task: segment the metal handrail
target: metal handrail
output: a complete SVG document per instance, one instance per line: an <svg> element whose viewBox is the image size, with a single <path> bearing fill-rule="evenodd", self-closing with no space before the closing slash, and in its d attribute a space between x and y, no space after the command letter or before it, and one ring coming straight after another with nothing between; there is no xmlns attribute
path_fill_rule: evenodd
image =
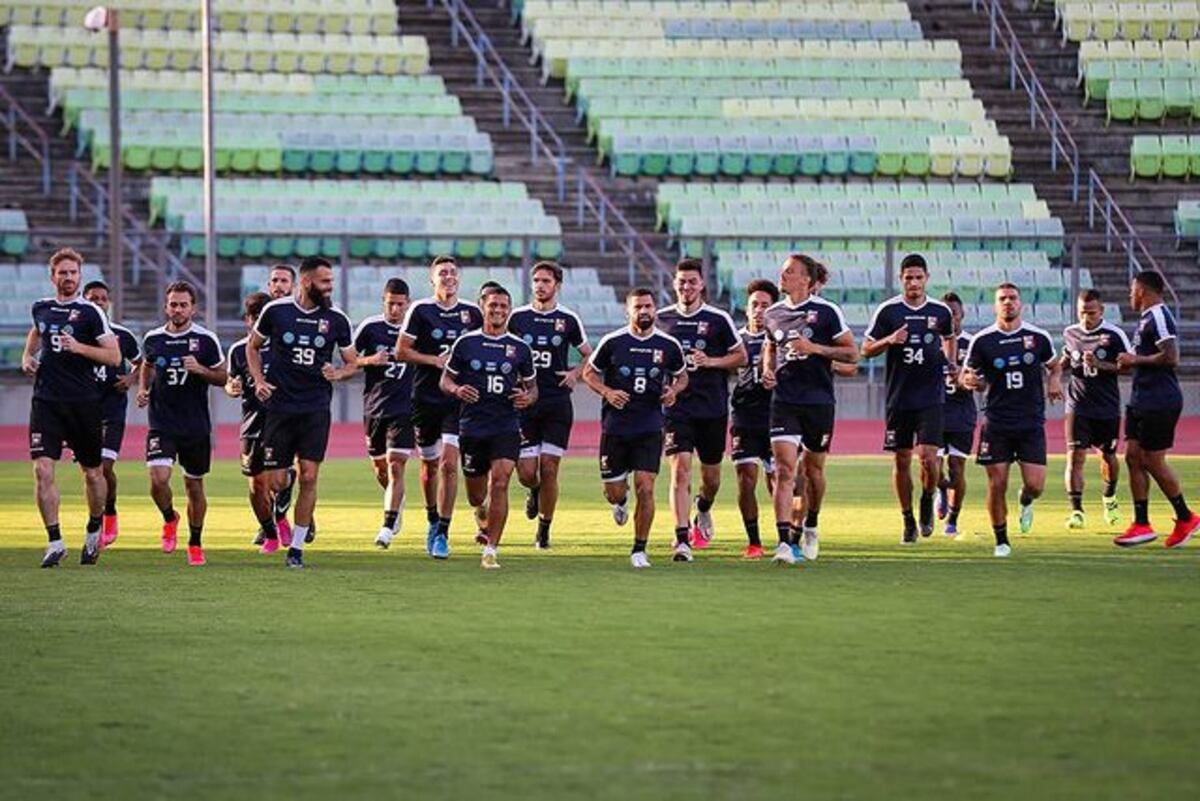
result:
<svg viewBox="0 0 1200 801"><path fill-rule="evenodd" d="M606 253L606 238L610 235L617 239L619 248L628 256L628 281L630 285L637 283L635 277L638 272L656 286L661 300L665 300L665 277L669 270L666 264L633 226L583 166L577 172L576 222L578 227L584 228L587 212L591 212L598 224L597 229L601 237L598 247L600 253ZM595 195L594 201L588 194Z"/></svg>
<svg viewBox="0 0 1200 801"><path fill-rule="evenodd" d="M1106 249L1111 253L1112 249L1111 240L1113 236L1121 240L1126 250L1129 263L1130 278L1137 272L1148 269L1157 271L1161 275L1177 316L1180 309L1180 300L1168 277L1163 272L1116 201L1109 192L1098 174L1094 170L1088 169L1088 211L1089 227L1094 227L1097 209L1099 210L1104 223ZM1117 223L1125 229L1124 237ZM1135 245L1140 254L1134 252Z"/></svg>
<svg viewBox="0 0 1200 801"><path fill-rule="evenodd" d="M530 159L537 163L539 150L555 164L557 196L560 202L566 199L566 149L562 140L538 107L519 84L468 6L460 0L440 0L450 17L452 44L457 48L461 36L476 57L476 85L482 87L486 74L502 95L502 120L505 127L509 127L513 112L530 133ZM519 102L511 102L514 96Z"/></svg>
<svg viewBox="0 0 1200 801"><path fill-rule="evenodd" d="M4 107L4 112L0 117L8 131L8 156L10 161L16 160L18 144L27 151L41 164L42 178L42 195L49 195L51 190L51 177L52 173L49 138L45 131L36 121L4 87L0 84L0 102ZM18 130L18 123L23 123L37 140L36 144Z"/></svg>

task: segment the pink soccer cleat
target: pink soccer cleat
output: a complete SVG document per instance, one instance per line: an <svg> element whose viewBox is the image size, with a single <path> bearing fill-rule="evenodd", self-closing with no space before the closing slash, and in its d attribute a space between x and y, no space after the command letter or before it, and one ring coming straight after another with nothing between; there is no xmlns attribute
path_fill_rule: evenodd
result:
<svg viewBox="0 0 1200 801"><path fill-rule="evenodd" d="M273 554L278 551L280 544L280 539L278 538L265 538L260 548L259 553L264 554Z"/></svg>
<svg viewBox="0 0 1200 801"><path fill-rule="evenodd" d="M278 534L279 542L283 547L290 547L292 540L292 530L290 524L285 516L276 519L276 525Z"/></svg>
<svg viewBox="0 0 1200 801"><path fill-rule="evenodd" d="M201 546L189 546L187 548L187 562L189 566L202 566L206 564L205 556Z"/></svg>
<svg viewBox="0 0 1200 801"><path fill-rule="evenodd" d="M180 518L177 512L172 520L163 523L161 536L163 553L169 554L175 551L177 543L177 532Z"/></svg>
<svg viewBox="0 0 1200 801"><path fill-rule="evenodd" d="M100 548L106 548L112 544L118 538L119 530L118 518L116 514L113 515L103 515L102 530L100 542Z"/></svg>

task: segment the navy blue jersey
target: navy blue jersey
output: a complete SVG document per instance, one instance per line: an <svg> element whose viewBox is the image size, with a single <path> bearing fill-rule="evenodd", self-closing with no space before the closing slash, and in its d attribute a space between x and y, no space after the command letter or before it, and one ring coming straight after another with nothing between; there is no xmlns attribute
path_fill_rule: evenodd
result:
<svg viewBox="0 0 1200 801"><path fill-rule="evenodd" d="M451 306L443 307L433 297L413 302L408 309L402 327L403 335L412 342L412 347L416 352L427 355L439 355L448 353L456 340L465 332L481 328L483 320L481 311L477 306L460 301ZM413 380L413 400L423 404L435 405L447 403L448 399L439 388L441 372L436 366L416 365Z"/></svg>
<svg viewBox="0 0 1200 801"><path fill-rule="evenodd" d="M1102 320L1096 329L1089 330L1078 324L1068 326L1064 331L1064 359L1069 378L1065 391L1065 407L1068 412L1094 419L1114 419L1120 417L1120 398L1118 374L1115 370L1102 370L1085 365L1084 353L1092 353L1097 361L1114 366L1120 353L1132 352L1132 347L1124 331L1117 326Z"/></svg>
<svg viewBox="0 0 1200 801"><path fill-rule="evenodd" d="M666 409L666 417L674 419L712 419L727 416L729 403L728 370L709 367L697 368L692 361L692 351L700 351L711 357L717 358L726 356L740 346L741 341L731 317L720 309L705 304L690 314L684 314L677 305L659 310L657 314L657 324L664 332L678 340L684 352L689 374L689 384L674 405Z"/></svg>
<svg viewBox="0 0 1200 801"><path fill-rule="evenodd" d="M1015 331L1006 332L993 325L978 332L970 343L966 363L987 383L985 417L990 428L1001 431L1021 431L1043 427L1045 419L1045 398L1044 379L1045 365L1055 358L1055 348L1047 331L1023 322Z"/></svg>
<svg viewBox="0 0 1200 801"><path fill-rule="evenodd" d="M451 349L446 371L458 384L472 386L479 392L479 400L474 403L463 403L461 407L459 432L461 436L480 437L519 432L519 417L511 397L520 382L535 378L536 373L531 348L515 335L508 333L492 337L478 330L459 335ZM450 400L443 395L443 402Z"/></svg>
<svg viewBox="0 0 1200 801"><path fill-rule="evenodd" d="M116 368L106 365L93 363L93 373L102 393L101 404L102 414L105 419L110 419L124 415L128 401L128 392L116 391L114 387L118 379L129 374L131 366L141 361L141 348L137 338L128 328L110 322L110 327L117 338L122 357L122 363Z"/></svg>
<svg viewBox="0 0 1200 801"><path fill-rule="evenodd" d="M773 393L773 401L799 405L832 405L836 403L833 386L832 361L821 356L795 355L788 346L788 342L805 337L820 345L832 346L837 338L850 332L840 307L816 295L812 295L800 304L794 304L787 298L768 308L764 317L764 326L774 345L774 367L777 383Z"/></svg>
<svg viewBox="0 0 1200 801"><path fill-rule="evenodd" d="M944 339L953 337L952 315L948 305L928 298L920 306L910 306L902 295L883 302L876 310L865 335L868 342L884 339L906 325L908 334L906 343L887 347L886 353L886 406L891 412L923 409L944 403L945 395L943 390L946 361L942 347Z"/></svg>
<svg viewBox="0 0 1200 801"><path fill-rule="evenodd" d="M33 302L31 310L32 322L40 337L40 348L37 357L39 363L34 382L34 397L47 401L96 402L101 399L102 389L92 368L97 364L84 356L63 351L60 345L60 335L69 335L82 344L96 346L114 334L104 313L99 307L81 297L77 296L61 303L55 298L46 298Z"/></svg>
<svg viewBox="0 0 1200 801"><path fill-rule="evenodd" d="M731 397L732 417L732 424L735 428L765 431L769 429L769 417L772 392L762 385L762 350L766 335L765 331L752 333L743 327L738 333L747 353L748 360L746 365L738 369L736 381Z"/></svg>
<svg viewBox="0 0 1200 801"><path fill-rule="evenodd" d="M184 358L193 356L201 365L211 368L218 367L224 360L219 339L210 331L194 323L182 331L173 333L161 326L146 333L143 342L144 359L154 370L150 387L149 428L184 439L207 437L211 430L208 403L209 384L198 376L189 373L183 365Z"/></svg>
<svg viewBox="0 0 1200 801"><path fill-rule="evenodd" d="M1136 366L1133 370L1132 393L1129 406L1140 413L1175 409L1182 407L1182 395L1175 370L1171 368L1158 366ZM1133 342L1134 352L1140 356L1152 356L1160 352L1162 344L1177 337L1176 324L1173 316L1167 307L1160 303L1144 311L1140 318Z"/></svg>
<svg viewBox="0 0 1200 801"><path fill-rule="evenodd" d="M395 346L401 331L400 323L390 323L380 314L363 319L354 333L353 344L358 353L363 356L370 356L380 352L388 354L388 364L361 368L365 374L363 394L364 416L386 418L408 418L411 412L412 380L413 371L409 365L395 360Z"/></svg>
<svg viewBox="0 0 1200 801"><path fill-rule="evenodd" d="M271 383L276 389L265 405L268 410L290 414L305 413L328 410L332 396L332 385L322 375L323 364L332 363L335 348L348 348L351 344L351 324L344 312L334 307L305 310L291 296L271 301L263 309L255 325L254 331L264 339L270 341L273 353Z"/></svg>
<svg viewBox="0 0 1200 801"><path fill-rule="evenodd" d="M560 385L563 373L570 369L569 364L570 348L580 348L588 341L582 322L575 312L560 305L549 311L538 311L529 304L513 310L508 323L508 330L523 340L532 350L538 381L539 404L561 402L570 397L572 391Z"/></svg>
<svg viewBox="0 0 1200 801"><path fill-rule="evenodd" d="M952 433L974 431L977 419L977 406L973 392L959 386L955 377L946 368L944 381L945 391L945 404L943 422L943 432ZM965 366L967 354L972 337L965 333L960 333L957 339L957 365L960 370Z"/></svg>
<svg viewBox="0 0 1200 801"><path fill-rule="evenodd" d="M240 437L245 438L256 438L261 433L263 406L256 396L254 380L249 371L246 356L246 347L248 338L243 338L231 345L227 358L227 370L229 378L238 378L242 384ZM269 382L271 378L270 371L271 354L269 341L259 350L264 376Z"/></svg>
<svg viewBox="0 0 1200 801"><path fill-rule="evenodd" d="M624 409L617 409L606 402L602 405L602 430L606 433L627 436L661 432L665 426L661 397L665 387L686 368L684 353L679 341L656 328L645 336L636 336L626 328L610 333L601 339L589 361L609 388L626 392L630 398Z"/></svg>

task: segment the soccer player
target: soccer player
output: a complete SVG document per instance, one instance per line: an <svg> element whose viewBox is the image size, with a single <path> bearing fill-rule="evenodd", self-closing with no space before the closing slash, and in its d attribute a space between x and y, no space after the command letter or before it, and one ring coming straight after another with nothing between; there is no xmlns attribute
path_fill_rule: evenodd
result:
<svg viewBox="0 0 1200 801"><path fill-rule="evenodd" d="M526 517L539 520L534 546L540 549L550 548L550 530L559 495L558 474L561 460L568 446L573 422L572 393L583 367L592 350L579 315L557 302L564 275L562 268L554 262L544 261L534 265L531 274L533 303L514 309L508 321L509 331L519 337L531 348L537 372L538 394L537 402L521 413L522 446L517 468L519 480L529 490L526 505ZM570 348L576 349L584 361L574 368L569 367Z"/></svg>
<svg viewBox="0 0 1200 801"><path fill-rule="evenodd" d="M449 256L437 256L430 266L430 278L434 292L433 297L413 302L407 311L396 346L396 360L415 365L412 396L413 406L412 418L421 462L420 477L429 525L426 544L428 554L437 559L446 559L449 555L448 535L456 496L459 453L459 413L461 404L447 398L440 390L440 380L450 349L460 335L482 327L482 314L478 306L458 299L459 273L455 260Z"/></svg>
<svg viewBox="0 0 1200 801"><path fill-rule="evenodd" d="M480 565L485 569L500 568L497 551L508 516L508 486L521 449L520 411L529 408L537 399L538 391L532 350L524 341L507 330L512 298L502 286L487 289L483 299L483 322L482 329L463 333L452 346L439 386L443 392L456 398L462 405L459 422L462 468L470 504L477 509L485 539Z"/></svg>
<svg viewBox="0 0 1200 801"><path fill-rule="evenodd" d="M1178 477L1166 461L1167 452L1173 446L1175 430L1182 408L1182 396L1175 370L1180 359L1175 319L1163 301L1165 282L1157 271L1142 271L1133 278L1130 289L1130 306L1141 315L1135 335L1133 352L1118 356L1119 368L1133 372L1132 394L1126 410L1126 460L1135 512L1135 519L1125 533L1114 539L1115 545L1128 547L1152 541L1157 536L1150 523L1148 510L1149 478L1153 478L1172 505L1176 516L1175 526L1164 544L1169 548L1182 547L1200 528L1200 516L1192 512L1185 501Z"/></svg>
<svg viewBox="0 0 1200 801"><path fill-rule="evenodd" d="M392 278L385 283L382 294L383 313L362 319L354 335L354 346L358 354L357 366L366 373L363 390L364 430L368 456L372 461L376 478L384 492L382 525L375 539L375 545L382 549L388 548L402 521L404 501L404 471L415 444L411 415L412 371L406 363L395 361L395 347L409 303L409 287L403 279Z"/></svg>
<svg viewBox="0 0 1200 801"><path fill-rule="evenodd" d="M770 414L771 392L762 383L762 352L765 339L764 312L779 300L779 292L773 282L758 278L747 285L746 326L737 331L747 354L747 362L737 369L737 377L731 396L731 457L734 462L738 489L738 504L748 540L743 556L748 559L758 559L764 557L759 528L759 511L756 495L760 466L765 474L769 493L773 490L773 465L770 438Z"/></svg>
<svg viewBox="0 0 1200 801"><path fill-rule="evenodd" d="M351 324L344 312L332 305L333 271L329 262L321 257L307 257L300 266L298 291L296 296L274 300L264 307L246 346L246 356L256 395L267 410L262 434L264 468L272 473L272 486L278 492L286 483L286 468L298 460L298 492L291 541L284 564L291 568L304 568L303 550L316 506L319 469L325 455L329 436L332 383L354 374L358 355L352 344ZM270 341L270 383L263 370L262 348ZM339 369L332 366L334 349L339 351L344 363Z"/></svg>
<svg viewBox="0 0 1200 801"><path fill-rule="evenodd" d="M272 553L277 547L279 542L288 547L291 537L290 526L287 516L292 501L295 483L297 476L294 466L289 466L286 472L286 484L277 492L271 492L273 511L279 541L274 549L269 545L265 552ZM270 268L266 286L267 293L271 300L294 296L296 271L292 265L285 263L277 263ZM254 540L254 545L263 546L267 531L261 527ZM316 525L314 519L306 537L306 542L312 542L316 532ZM266 355L268 351L264 348L262 352Z"/></svg>
<svg viewBox="0 0 1200 801"><path fill-rule="evenodd" d="M614 521L620 526L627 522L628 478L632 472L636 505L634 518L635 536L630 562L635 569L650 567L645 551L655 512L654 487L660 466L663 442L664 406L670 407L688 384L685 356L679 341L655 328L655 296L651 290L640 286L629 292L626 299L628 326L603 337L585 366L581 379L602 398L602 430L600 446L600 472L606 498L611 505ZM692 561L692 555L686 543L676 541L673 561Z"/></svg>
<svg viewBox="0 0 1200 801"><path fill-rule="evenodd" d="M677 304L657 311L657 320L662 331L680 342L686 356L689 380L686 388L666 411L665 451L671 466L671 507L674 513L676 542L686 548L707 548L714 534L711 509L718 491L728 428L729 401L728 372L746 364L746 350L728 313L704 303L703 263L697 259L685 258L676 263L674 279ZM696 512L692 517L691 479L693 451L700 461L700 489L694 500Z"/></svg>
<svg viewBox="0 0 1200 801"><path fill-rule="evenodd" d="M964 310L961 298L955 292L947 292L941 299L951 310L954 335L956 339L956 363L946 365L945 380L945 404L943 418L943 447L939 454L946 457L946 470L939 464L939 481L938 516L945 519L944 534L950 538L958 535L957 523L965 498L967 460L974 449L974 435L977 418L977 407L973 393L959 386L959 375L964 364L971 337L962 330Z"/></svg>
<svg viewBox="0 0 1200 801"><path fill-rule="evenodd" d="M255 541L261 546L260 553L273 554L281 544L285 547L290 546L291 534L285 510L277 509L272 494L271 475L263 465L263 442L262 435L266 412L256 394L253 378L249 371L246 355L246 346L258 317L272 297L262 292L255 292L244 298L243 319L248 334L230 347L227 358L227 379L224 389L228 396L241 399L241 418L240 431L241 449L240 460L242 473L248 480L250 506L260 527ZM270 374L270 343L265 343L260 352L264 374Z"/></svg>
<svg viewBox="0 0 1200 801"><path fill-rule="evenodd" d="M918 521L912 513L913 479L911 470L914 447L918 450L922 490L919 503L919 530L922 537L931 536L934 525L934 503L938 474L938 450L943 445L944 379L947 365L957 364L956 344L951 311L943 302L927 297L926 286L929 275L927 262L919 253L904 256L900 265L901 294L882 303L876 310L868 327L862 347L862 356L869 359L886 352L886 426L883 450L893 452L893 486L901 508L903 523L901 544L910 545L917 543Z"/></svg>
<svg viewBox="0 0 1200 801"><path fill-rule="evenodd" d="M1022 320L1022 305L1019 287L1005 281L995 291L996 322L975 334L969 346L959 385L973 391L986 387L986 403L976 462L985 467L988 481L987 504L995 538L994 556L1007 557L1012 552L1008 538L1006 494L1011 463L1019 462L1023 485L1020 494L1020 531L1028 534L1033 524L1033 501L1043 493L1046 472L1045 415L1046 395L1053 403L1063 398L1060 381L1061 363L1056 357L1054 344L1047 332Z"/></svg>
<svg viewBox="0 0 1200 801"><path fill-rule="evenodd" d="M174 508L170 480L174 464L178 462L183 472L189 531L187 561L190 566L202 566L206 562L202 546L202 534L207 507L203 481L211 466L211 424L208 406L209 385L222 386L227 378L222 350L216 335L193 321L196 308L196 293L190 283L179 281L167 286L165 297L166 325L148 331L143 340L144 358L139 373L138 407L149 407L146 458L150 476L151 496L163 517L161 544L164 553L172 553L176 548L179 517Z"/></svg>
<svg viewBox="0 0 1200 801"><path fill-rule="evenodd" d="M277 263L271 267L268 276L266 290L272 300L293 296L296 274L295 268L285 263Z"/></svg>
<svg viewBox="0 0 1200 801"><path fill-rule="evenodd" d="M122 360L119 344L102 310L78 295L83 257L74 250L63 248L50 255L49 277L56 290L54 296L35 301L31 308L32 325L28 332L22 357L22 372L34 379L29 428L30 456L34 466L37 505L47 532L48 546L41 563L42 568L56 567L66 555L59 520L60 496L55 479L55 467L65 443L72 451L82 471L89 514L80 562L85 565L95 564L99 557L106 488L102 467L102 389L93 370L97 364L116 370Z"/></svg>
<svg viewBox="0 0 1200 801"><path fill-rule="evenodd" d="M1120 398L1117 359L1120 354L1133 351L1128 339L1121 328L1106 321L1099 293L1094 288L1081 291L1077 300L1078 323L1067 327L1063 332L1064 342L1062 358L1070 376L1066 389L1064 426L1067 445L1066 489L1071 503L1071 512L1067 520L1068 529L1082 529L1085 524L1083 504L1084 477L1083 473L1088 451L1094 447L1101 452L1101 474L1104 481L1102 500L1108 526L1115 525L1119 520L1116 488L1119 472L1117 449L1120 432Z"/></svg>
<svg viewBox="0 0 1200 801"><path fill-rule="evenodd" d="M801 254L788 255L781 266L779 288L784 298L764 311L765 342L762 355L763 385L772 391L770 430L775 470L773 497L778 542L773 561L795 564L791 523L800 450L804 447L804 500L806 511L801 534L801 553L805 560L816 560L819 550L819 515L825 491L824 463L833 437L836 401L833 389L833 362L854 363L859 359L854 339L839 306L811 293L821 263Z"/></svg>
<svg viewBox="0 0 1200 801"><path fill-rule="evenodd" d="M117 338L122 358L121 364L114 370L101 363L93 367L96 380L102 388L101 410L102 420L102 470L107 487L100 545L105 549L116 540L119 533L119 524L116 506L117 492L117 479L114 467L122 446L125 429L129 389L137 381L137 374L133 371L141 362L141 349L137 337L127 328L110 321L109 326ZM108 316L109 310L109 288L102 280L96 280L84 285L83 297L97 306Z"/></svg>

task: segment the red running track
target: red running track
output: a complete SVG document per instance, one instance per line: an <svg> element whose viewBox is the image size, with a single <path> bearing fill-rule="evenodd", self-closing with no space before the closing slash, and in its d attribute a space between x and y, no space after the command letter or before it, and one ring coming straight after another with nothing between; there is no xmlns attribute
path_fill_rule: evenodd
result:
<svg viewBox="0 0 1200 801"><path fill-rule="evenodd" d="M876 420L837 420L832 453L846 455L880 455L883 438L883 422ZM355 458L366 457L361 424L340 423L333 426L328 451L329 458ZM23 426L0 426L0 461L27 460L27 428ZM593 456L598 448L600 430L599 421L579 421L574 426L570 455ZM1176 434L1174 453L1200 456L1200 415L1181 418ZM217 457L234 459L239 457L238 428L236 424L221 424L218 433ZM144 456L145 426L134 426L127 428L124 457L129 460ZM1046 426L1048 450L1052 453L1063 453L1065 446L1062 421L1050 421Z"/></svg>

